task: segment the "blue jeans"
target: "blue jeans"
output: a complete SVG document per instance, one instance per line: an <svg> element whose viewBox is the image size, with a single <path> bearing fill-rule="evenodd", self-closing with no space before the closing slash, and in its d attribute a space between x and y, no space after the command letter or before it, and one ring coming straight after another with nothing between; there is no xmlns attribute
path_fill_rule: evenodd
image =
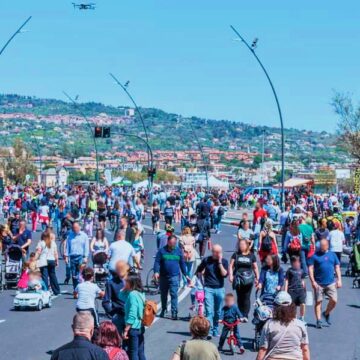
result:
<svg viewBox="0 0 360 360"><path fill-rule="evenodd" d="M74 290L78 284L78 279L80 270L79 269L83 261L83 256L81 255L74 255L70 256L70 270L72 278L73 286Z"/></svg>
<svg viewBox="0 0 360 360"><path fill-rule="evenodd" d="M308 275L308 271L307 260L308 250L306 249L302 249L300 253L300 255L301 267L304 272L305 275Z"/></svg>
<svg viewBox="0 0 360 360"><path fill-rule="evenodd" d="M161 301L162 311L163 311L167 309L167 301L168 293L170 293L171 303L171 313L173 314L177 314L178 310L178 298L179 280L179 276L167 277L161 276L160 279L160 284Z"/></svg>
<svg viewBox="0 0 360 360"><path fill-rule="evenodd" d="M224 326L223 327L221 335L219 342L219 348L222 348L227 338L228 334L230 330L228 327ZM239 347L243 346L242 341L240 334L239 326L238 325L234 327L234 336L236 337L237 341L237 346Z"/></svg>
<svg viewBox="0 0 360 360"><path fill-rule="evenodd" d="M220 231L221 226L222 216L216 216L214 220L214 228L216 231Z"/></svg>
<svg viewBox="0 0 360 360"><path fill-rule="evenodd" d="M192 271L193 263L195 263L191 261L189 262L185 262L186 274L186 276L184 275L182 275L184 284L186 285L187 281L186 277L187 276L190 278L192 278Z"/></svg>
<svg viewBox="0 0 360 360"><path fill-rule="evenodd" d="M218 322L220 318L223 302L225 295L225 288L219 288L215 289L207 287L205 287L205 308L206 316L210 324L210 333L214 334L218 333L218 329L219 325Z"/></svg>
<svg viewBox="0 0 360 360"><path fill-rule="evenodd" d="M129 343L128 352L129 360L146 360L144 349L144 334L145 330L143 327L140 329L133 329L131 328L129 332L129 338L128 345Z"/></svg>

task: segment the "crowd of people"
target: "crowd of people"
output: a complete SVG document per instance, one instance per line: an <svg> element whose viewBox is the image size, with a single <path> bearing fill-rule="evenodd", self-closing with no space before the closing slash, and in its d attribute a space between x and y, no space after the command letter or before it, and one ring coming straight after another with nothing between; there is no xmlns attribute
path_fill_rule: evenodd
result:
<svg viewBox="0 0 360 360"><path fill-rule="evenodd" d="M251 321L252 296L255 288L257 299L267 299L272 315L262 328L257 359L310 359L305 308L307 294L306 283L308 278L314 291L316 327L321 330L324 321L331 325L331 314L337 305L337 291L342 285L340 267L344 246L351 247L360 239L359 205L357 197L350 194L320 196L303 189L286 192L284 211L281 211L276 199L266 192L245 198L239 189L206 192L201 189L171 190L154 189L151 193L144 189L136 191L119 187L92 187L70 186L64 189L33 186L8 186L0 203L0 213L3 217L0 234L3 257L12 246L20 247L23 254L23 265L17 288L26 290L28 282L37 279L43 291L50 291L53 298L61 294L57 274L59 259L63 256L66 266L65 284L72 282L76 314L73 320L74 341L53 352L52 359L76 359L81 358L146 360L144 316L151 319L150 326L157 307L145 297L142 272L145 257L153 259L154 283L159 285L161 308L159 318L167 318L168 300L170 295L170 318L176 321L178 317L178 295L181 287L191 287L191 311L196 312L190 322L190 332L193 338L181 344L174 352L173 359L219 359L229 333L233 333L239 354L246 352L238 324ZM229 208L244 207L230 258L225 258L222 246L213 242L214 234L221 234L221 224ZM147 255L143 237L145 230L143 223L147 213L150 218L153 232L156 237L157 253ZM95 299L100 299L109 321L100 321ZM100 282L97 258L101 257L105 253L101 271L106 271L106 276ZM33 246L33 235L41 229L40 241ZM113 239L105 236L107 229L114 231ZM321 304L329 298L324 312ZM217 348L211 341L219 337ZM180 227L180 235L175 234L176 225ZM249 201L255 207L249 212ZM231 284L230 292L227 281Z"/></svg>

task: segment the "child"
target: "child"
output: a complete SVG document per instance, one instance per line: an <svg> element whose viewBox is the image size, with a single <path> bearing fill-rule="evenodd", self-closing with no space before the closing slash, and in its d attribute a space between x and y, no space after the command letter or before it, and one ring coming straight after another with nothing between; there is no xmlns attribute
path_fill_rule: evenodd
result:
<svg viewBox="0 0 360 360"><path fill-rule="evenodd" d="M29 278L29 262L23 262L22 269L22 271L18 282L17 287L20 291L22 290L26 290L28 286Z"/></svg>
<svg viewBox="0 0 360 360"><path fill-rule="evenodd" d="M106 293L100 289L97 284L93 283L94 276L94 272L92 268L87 267L82 271L82 275L84 280L84 282L78 284L75 290L75 294L77 295L76 312L86 311L90 311L94 318L95 326L96 328L99 325L98 318L95 308L95 300L97 297L102 298Z"/></svg>
<svg viewBox="0 0 360 360"><path fill-rule="evenodd" d="M39 271L30 271L29 274L28 288L33 288L38 291L48 291L46 285L42 279L41 272Z"/></svg>
<svg viewBox="0 0 360 360"><path fill-rule="evenodd" d="M235 303L235 298L232 293L228 293L225 297L225 305L222 309L220 318L219 323L223 323L225 322L231 324L238 320L243 321L243 316ZM238 324L233 329L233 333L237 340L237 344L239 348L240 354L243 354L245 351L240 334ZM218 349L220 353L227 338L230 329L224 324L219 342Z"/></svg>
<svg viewBox="0 0 360 360"><path fill-rule="evenodd" d="M285 277L285 291L289 293L295 305L300 307L300 320L304 321L305 314L306 296L305 278L305 274L301 267L300 256L292 256L290 260L291 266L287 271Z"/></svg>
<svg viewBox="0 0 360 360"><path fill-rule="evenodd" d="M196 307L196 303L197 303L199 307L199 304L201 301L204 306L204 299L205 295L204 294L204 290L203 285L200 278L198 277L195 278L195 283L190 284L190 286L188 286L192 288L190 295L191 297L191 304L192 304L190 308L191 311L195 311Z"/></svg>
<svg viewBox="0 0 360 360"><path fill-rule="evenodd" d="M37 253L31 252L29 258L28 266L30 271L39 271L39 269L37 265L37 261L36 254Z"/></svg>

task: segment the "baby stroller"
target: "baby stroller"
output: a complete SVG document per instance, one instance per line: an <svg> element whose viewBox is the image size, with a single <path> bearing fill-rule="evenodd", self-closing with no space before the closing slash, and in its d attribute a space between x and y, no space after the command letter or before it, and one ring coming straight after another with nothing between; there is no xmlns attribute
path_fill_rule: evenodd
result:
<svg viewBox="0 0 360 360"><path fill-rule="evenodd" d="M346 276L356 277L353 281L353 288L360 288L360 242L356 242L353 246L351 253L349 255L349 262L348 267L345 273Z"/></svg>
<svg viewBox="0 0 360 360"><path fill-rule="evenodd" d="M107 268L107 262L108 258L106 252L102 251L99 251L94 253L93 257L94 279L96 284L103 290L105 289L105 285L109 274L109 272Z"/></svg>
<svg viewBox="0 0 360 360"><path fill-rule="evenodd" d="M22 248L18 245L11 245L7 248L5 258L6 256L5 265L5 281L4 285L7 289L12 286L16 286L20 277L22 268L23 258Z"/></svg>
<svg viewBox="0 0 360 360"><path fill-rule="evenodd" d="M258 351L260 347L260 340L261 334L263 327L268 319L272 318L273 306L276 294L262 294L259 298L257 290L255 295L256 299L254 306L254 311L252 323L255 325L255 337L253 343L253 347L255 351Z"/></svg>

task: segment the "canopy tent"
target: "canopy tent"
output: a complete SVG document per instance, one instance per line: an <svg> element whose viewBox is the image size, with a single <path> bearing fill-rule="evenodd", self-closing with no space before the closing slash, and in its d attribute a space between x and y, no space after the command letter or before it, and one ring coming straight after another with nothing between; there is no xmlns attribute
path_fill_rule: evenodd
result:
<svg viewBox="0 0 360 360"><path fill-rule="evenodd" d="M229 189L229 183L227 181L223 181L219 179L218 179L212 175L210 175L208 179L209 185L209 187L225 189ZM206 185L205 183L204 185Z"/></svg>
<svg viewBox="0 0 360 360"><path fill-rule="evenodd" d="M118 177L116 178L111 181L111 185L129 186L133 185L131 184L133 183L129 180L128 180L123 177Z"/></svg>
<svg viewBox="0 0 360 360"><path fill-rule="evenodd" d="M286 180L284 184L284 187L287 188L292 188L310 184L313 183L313 180L300 178L291 178L287 180ZM273 187L280 188L281 186L281 184L277 184Z"/></svg>
<svg viewBox="0 0 360 360"><path fill-rule="evenodd" d="M133 186L136 190L140 188L147 188L148 186L148 179L144 180L140 182L133 185ZM155 187L160 188L161 186L159 184L153 183L152 186Z"/></svg>

